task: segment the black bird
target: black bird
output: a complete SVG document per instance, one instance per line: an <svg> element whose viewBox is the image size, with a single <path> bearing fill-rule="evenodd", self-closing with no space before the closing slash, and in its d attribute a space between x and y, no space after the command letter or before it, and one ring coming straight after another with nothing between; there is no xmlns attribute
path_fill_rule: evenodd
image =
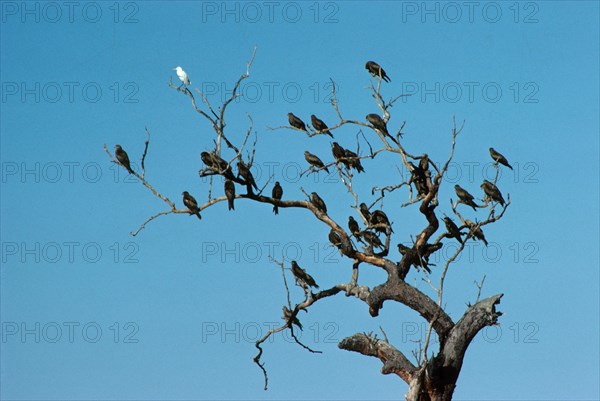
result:
<svg viewBox="0 0 600 401"><path fill-rule="evenodd" d="M368 209L366 204L364 202L359 205L360 208L360 212L365 220L369 223L370 219L371 214Z"/></svg>
<svg viewBox="0 0 600 401"><path fill-rule="evenodd" d="M494 201L499 202L503 207L505 202L505 201L500 191L495 184L487 180L484 180L480 187L482 188L485 193L487 197L491 198Z"/></svg>
<svg viewBox="0 0 600 401"><path fill-rule="evenodd" d="M235 192L235 186L234 182L229 179L226 179L224 185L224 189L228 202L228 210L235 210L234 206Z"/></svg>
<svg viewBox="0 0 600 401"><path fill-rule="evenodd" d="M322 131L323 134L326 134L333 138L332 134L329 130L327 125L313 114L312 116L311 114L311 122L314 128L318 131Z"/></svg>
<svg viewBox="0 0 600 401"><path fill-rule="evenodd" d="M292 113L288 113L288 120L290 125L295 128L308 132L305 123L299 118Z"/></svg>
<svg viewBox="0 0 600 401"><path fill-rule="evenodd" d="M477 227L477 224L469 220L465 220L466 225L468 226L474 237L483 242L484 242L485 246L488 246L488 243L481 228L482 227Z"/></svg>
<svg viewBox="0 0 600 401"><path fill-rule="evenodd" d="M342 240L339 234L333 229L331 229L328 236L329 241L335 246L339 249L341 249L342 245Z"/></svg>
<svg viewBox="0 0 600 401"><path fill-rule="evenodd" d="M319 210L324 213L327 213L327 208L325 203L319 196L316 192L312 192L310 202Z"/></svg>
<svg viewBox="0 0 600 401"><path fill-rule="evenodd" d="M249 167L245 163L242 159L237 164L238 171L238 175L241 175L242 177L245 181L248 186L252 186L256 189L258 189L257 185L251 172Z"/></svg>
<svg viewBox="0 0 600 401"><path fill-rule="evenodd" d="M117 144L115 147L115 155L120 164L127 169L130 174L134 173L130 165L130 161L127 153L123 150L121 146Z"/></svg>
<svg viewBox="0 0 600 401"><path fill-rule="evenodd" d="M376 62L372 61L368 61L365 67L373 77L378 77L382 78L385 82L390 82L391 80L387 75L386 73Z"/></svg>
<svg viewBox="0 0 600 401"><path fill-rule="evenodd" d="M374 227L375 231L381 232L387 234L388 228L392 233L391 225L387 216L382 210L375 210L370 217L370 222Z"/></svg>
<svg viewBox="0 0 600 401"><path fill-rule="evenodd" d="M372 113L366 116L366 120L371 123L374 127L383 133L387 135L389 135L385 121L377 114Z"/></svg>
<svg viewBox="0 0 600 401"><path fill-rule="evenodd" d="M350 231L353 235L358 235L360 232L360 230L358 222L351 216L349 216L348 225L348 227Z"/></svg>
<svg viewBox="0 0 600 401"><path fill-rule="evenodd" d="M370 231L362 231L361 235L366 241L368 243L372 246L380 248L384 247L383 246L382 242L376 234Z"/></svg>
<svg viewBox="0 0 600 401"><path fill-rule="evenodd" d="M505 166L510 168L512 171L512 167L504 156L491 147L489 149L490 157L497 163L499 163Z"/></svg>
<svg viewBox="0 0 600 401"><path fill-rule="evenodd" d="M231 170L231 166L223 159L219 156L212 152L211 153L207 152L201 152L201 158L205 165L209 168L229 178L233 177Z"/></svg>
<svg viewBox="0 0 600 401"><path fill-rule="evenodd" d="M285 306L284 307L283 305L282 310L284 316L283 317L284 320L289 323L291 318L291 323L295 325L302 330L302 325L296 315L292 318L292 311Z"/></svg>
<svg viewBox="0 0 600 401"><path fill-rule="evenodd" d="M187 190L182 193L183 197L183 202L186 207L190 210L190 214L195 214L201 220L201 216L199 212L199 208L196 200L192 195L191 196Z"/></svg>
<svg viewBox="0 0 600 401"><path fill-rule="evenodd" d="M307 151L304 152L305 159L311 166L316 168L319 169L323 169L328 173L330 172L329 171L324 165L320 158L319 158L315 155Z"/></svg>
<svg viewBox="0 0 600 401"><path fill-rule="evenodd" d="M399 243L397 246L399 251L403 257L406 257L409 264L414 266L418 268L424 268L428 273L432 273L428 266L428 261L429 255L421 257L418 251L412 248Z"/></svg>
<svg viewBox="0 0 600 401"><path fill-rule="evenodd" d="M357 154L352 151L348 149L345 149L345 155L347 162L348 163L349 163L352 168L356 169L358 173L364 172L364 168L362 166L360 159L359 159Z"/></svg>
<svg viewBox="0 0 600 401"><path fill-rule="evenodd" d="M336 162L344 164L346 168L350 169L350 164L346 157L345 149L336 142L332 142L332 153Z"/></svg>
<svg viewBox="0 0 600 401"><path fill-rule="evenodd" d="M201 159L205 165L209 168L212 168L214 163L213 159L211 156L211 154L205 151L204 151L202 152L201 153Z"/></svg>
<svg viewBox="0 0 600 401"><path fill-rule="evenodd" d="M301 286L305 288L310 287L319 288L312 276L299 266L295 260L291 261L292 267L292 272L295 278L299 281Z"/></svg>
<svg viewBox="0 0 600 401"><path fill-rule="evenodd" d="M447 216L443 218L447 231L451 238L453 238L457 239L460 243L463 243L460 230L459 229L454 222Z"/></svg>
<svg viewBox="0 0 600 401"><path fill-rule="evenodd" d="M465 204L472 207L476 212L476 208L478 207L474 201L474 197L467 191L459 185L457 183L454 188L456 193L459 198L460 201Z"/></svg>
<svg viewBox="0 0 600 401"><path fill-rule="evenodd" d="M276 200L281 200L283 194L283 190L278 181L277 182L276 181L272 190L272 198ZM274 204L273 209L274 214L278 215L278 206Z"/></svg>
<svg viewBox="0 0 600 401"><path fill-rule="evenodd" d="M348 225L348 227L351 233L359 242L364 243L364 242L361 237L361 233L358 222L351 216L349 216Z"/></svg>
<svg viewBox="0 0 600 401"><path fill-rule="evenodd" d="M427 176L421 165L417 166L412 163L413 162L408 162L412 169L411 172L411 176L410 183L413 183L419 195L425 196L429 193L429 189L427 183Z"/></svg>

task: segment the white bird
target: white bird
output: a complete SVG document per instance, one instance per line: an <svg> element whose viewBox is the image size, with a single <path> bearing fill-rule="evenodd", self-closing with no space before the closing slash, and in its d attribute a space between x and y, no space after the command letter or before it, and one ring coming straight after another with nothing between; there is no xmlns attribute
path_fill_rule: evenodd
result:
<svg viewBox="0 0 600 401"><path fill-rule="evenodd" d="M180 66L178 66L175 68L172 69L175 70L179 79L186 85L190 85L191 83L187 74Z"/></svg>

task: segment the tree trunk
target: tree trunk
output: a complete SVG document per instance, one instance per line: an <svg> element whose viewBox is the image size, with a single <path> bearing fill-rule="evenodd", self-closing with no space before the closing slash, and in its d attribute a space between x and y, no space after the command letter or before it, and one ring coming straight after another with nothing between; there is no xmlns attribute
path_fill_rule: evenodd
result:
<svg viewBox="0 0 600 401"><path fill-rule="evenodd" d="M503 294L497 294L470 306L459 321L446 330L443 326L438 334L442 340L439 352L435 357L418 366L413 365L403 353L387 342L369 334L359 333L344 339L338 344L339 348L378 358L383 362L382 374L396 374L410 386L405 396L405 401L451 401L467 348L474 337L484 327L497 324L497 319L503 313L496 311L495 306L500 303Z"/></svg>

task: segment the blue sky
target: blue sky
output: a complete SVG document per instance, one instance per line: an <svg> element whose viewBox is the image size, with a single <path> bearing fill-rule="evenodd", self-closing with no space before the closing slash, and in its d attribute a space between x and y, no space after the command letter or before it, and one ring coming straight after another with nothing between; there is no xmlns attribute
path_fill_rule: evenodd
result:
<svg viewBox="0 0 600 401"><path fill-rule="evenodd" d="M337 342L353 333L385 330L392 343L409 356L425 333L422 319L406 307L387 303L378 318L371 318L364 303L341 296L323 301L301 316L305 329L301 338L324 354L309 354L280 334L264 348L271 389L264 391L261 373L253 362L255 339L279 320L286 297L280 272L268 257L297 259L324 287L349 280L351 264L327 247L327 229L300 210L284 210L276 217L268 206L237 201L235 212L228 213L224 202L204 211L202 221L181 214L152 221L137 237L129 236L146 218L168 207L109 161L102 147L120 143L135 163L139 163L148 129L152 135L146 163L146 178L181 207L181 192L188 189L199 201L207 199L208 182L199 180L200 152L212 148L213 130L192 108L188 99L167 86L179 64L217 105L242 73L255 45L258 49L250 77L241 89L245 99L231 105L227 129L231 138L241 141L251 114L258 143L255 172L259 185L266 183L271 167L289 199L301 199L300 186L320 193L339 222L346 222L352 201L341 184L322 175L298 179L305 149L329 159L329 139L267 128L286 124L290 110L307 120L313 112L332 125L337 117L328 102L330 78L336 81L342 114L358 119L378 110L367 89L370 78L363 66L368 59L379 61L393 81L383 87L384 97L413 93L393 106L390 126L397 128L406 120L404 146L413 154L428 152L436 162L448 156L453 116L465 122L451 170L441 191L440 212L450 213L448 201L457 182L474 193L490 172L489 146L503 152L516 169L503 169L498 187L512 199L504 219L486 229L488 250L474 242L450 270L445 295L447 310L456 321L478 294L474 282L486 275L482 297L503 292L501 326L483 330L468 350L454 398L461 400L599 399L599 120L599 10L597 2L476 2L472 4L430 2L188 2L2 2L1 47L1 308L0 398L8 400L163 399L194 400L402 399L407 387L399 378L380 374L381 361L337 349ZM409 195L400 192L386 199L384 207L394 223L394 243L408 241L425 223L415 207L399 208ZM356 178L356 186L369 202L371 186L398 183L397 159L364 162L367 174ZM372 287L385 278L381 272L363 265L359 282ZM334 133L342 146L355 146L356 129L343 128ZM416 271L406 279L428 292ZM434 279L452 247L443 248ZM300 301L300 289L292 289L293 299Z"/></svg>

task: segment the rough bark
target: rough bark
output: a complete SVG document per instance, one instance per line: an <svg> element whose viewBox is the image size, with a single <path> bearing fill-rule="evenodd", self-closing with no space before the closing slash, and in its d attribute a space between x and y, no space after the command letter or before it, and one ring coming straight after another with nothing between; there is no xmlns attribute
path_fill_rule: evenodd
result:
<svg viewBox="0 0 600 401"><path fill-rule="evenodd" d="M445 342L440 342L440 349L437 355L433 358L423 362L420 366L413 365L404 354L386 341L363 333L358 333L344 339L338 344L339 348L379 358L383 363L382 374L395 374L401 378L409 385L409 389L405 397L406 401L450 401L454 392L466 351L471 341L480 330L487 326L497 324L497 319L503 313L496 311L495 306L500 303L503 294L498 294L481 301L469 307L460 320L455 325L450 321L443 324L449 324Z"/></svg>

